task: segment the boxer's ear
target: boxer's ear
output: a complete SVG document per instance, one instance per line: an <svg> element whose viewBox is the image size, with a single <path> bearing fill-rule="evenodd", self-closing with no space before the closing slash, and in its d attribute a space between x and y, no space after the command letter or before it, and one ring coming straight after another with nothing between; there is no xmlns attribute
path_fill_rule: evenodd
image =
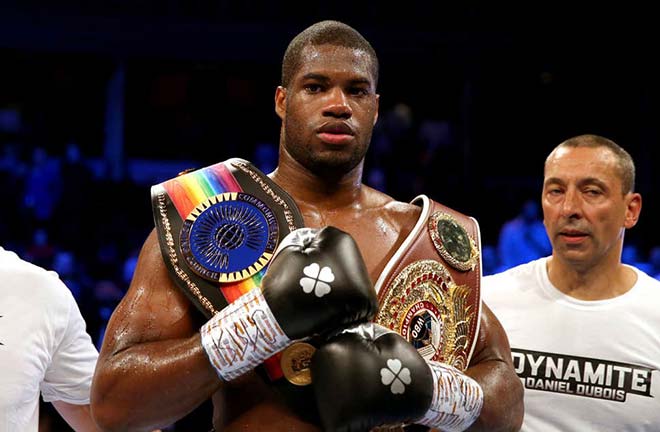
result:
<svg viewBox="0 0 660 432"><path fill-rule="evenodd" d="M283 120L285 116L286 98L286 89L282 86L278 86L275 93L275 111L279 117Z"/></svg>

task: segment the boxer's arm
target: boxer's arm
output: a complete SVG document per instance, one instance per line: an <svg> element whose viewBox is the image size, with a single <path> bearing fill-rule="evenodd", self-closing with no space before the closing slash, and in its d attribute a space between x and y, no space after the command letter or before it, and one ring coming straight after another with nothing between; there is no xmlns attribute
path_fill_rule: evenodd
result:
<svg viewBox="0 0 660 432"><path fill-rule="evenodd" d="M523 387L514 370L508 338L502 326L489 308L483 303L481 317L480 332L471 362L465 373L475 379L481 386L484 396L483 408L478 419L468 430L473 431L517 431L521 427L524 413L523 400Z"/></svg>
<svg viewBox="0 0 660 432"><path fill-rule="evenodd" d="M169 425L189 413L219 389L221 382L209 361L200 341L200 336L192 317L196 312L189 301L171 281L160 250L155 231L150 234L140 253L134 276L127 293L113 314L108 324L96 369L91 394L91 405L94 419L103 430L151 430Z"/></svg>

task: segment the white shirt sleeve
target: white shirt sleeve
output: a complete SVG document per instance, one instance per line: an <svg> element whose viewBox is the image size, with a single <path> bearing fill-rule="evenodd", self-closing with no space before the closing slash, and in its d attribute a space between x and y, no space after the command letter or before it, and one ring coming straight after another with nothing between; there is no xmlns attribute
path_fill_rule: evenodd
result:
<svg viewBox="0 0 660 432"><path fill-rule="evenodd" d="M44 379L41 384L41 390L44 401L49 402L59 400L74 404L89 404L92 379L98 356L98 352L86 330L86 324L72 294L67 289L66 294L69 307L67 324L61 340L52 356L52 360L45 373Z"/></svg>

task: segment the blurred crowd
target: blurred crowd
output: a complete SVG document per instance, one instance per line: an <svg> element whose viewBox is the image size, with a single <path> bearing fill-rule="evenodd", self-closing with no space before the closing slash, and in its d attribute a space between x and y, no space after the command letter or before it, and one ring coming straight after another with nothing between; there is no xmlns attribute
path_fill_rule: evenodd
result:
<svg viewBox="0 0 660 432"><path fill-rule="evenodd" d="M3 247L16 252L23 258L42 267L56 271L75 296L88 325L88 331L98 345L102 339L104 325L128 285L138 253L137 249L148 233L150 219L148 195L137 195L140 190L130 183L107 181L96 176L80 153L79 147L74 143L67 145L65 154L49 154L44 147L25 148L13 142L4 144L0 161L0 184L5 195L4 204L5 211L0 215L0 238ZM136 213L136 220L131 219Z"/></svg>

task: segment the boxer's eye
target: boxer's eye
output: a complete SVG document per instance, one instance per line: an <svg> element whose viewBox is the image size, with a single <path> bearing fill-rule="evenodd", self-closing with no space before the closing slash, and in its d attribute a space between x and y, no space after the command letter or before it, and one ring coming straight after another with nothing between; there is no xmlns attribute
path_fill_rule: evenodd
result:
<svg viewBox="0 0 660 432"><path fill-rule="evenodd" d="M305 90L310 93L317 93L321 92L323 88L322 87L320 84L308 84L306 85L305 86Z"/></svg>
<svg viewBox="0 0 660 432"><path fill-rule="evenodd" d="M348 90L351 95L360 96L365 96L369 94L369 89L364 87L352 87Z"/></svg>

